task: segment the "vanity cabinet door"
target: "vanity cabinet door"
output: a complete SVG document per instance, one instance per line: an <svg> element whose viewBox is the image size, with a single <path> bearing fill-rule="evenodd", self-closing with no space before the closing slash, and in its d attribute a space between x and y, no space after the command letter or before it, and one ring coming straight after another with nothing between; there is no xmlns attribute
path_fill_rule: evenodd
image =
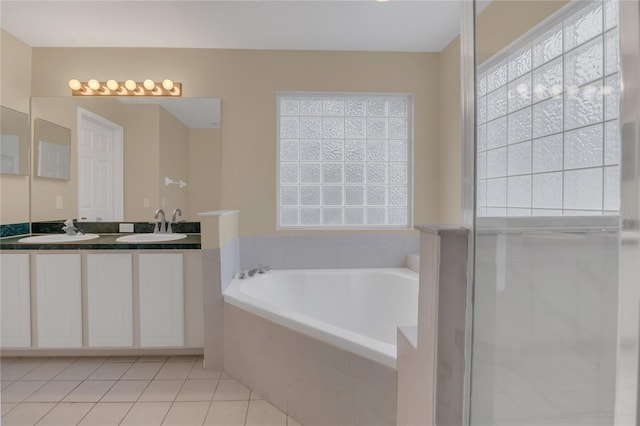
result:
<svg viewBox="0 0 640 426"><path fill-rule="evenodd" d="M27 348L31 346L31 328L30 287L29 254L6 254L2 253L0 257L0 296L1 324L0 347L5 348Z"/></svg>
<svg viewBox="0 0 640 426"><path fill-rule="evenodd" d="M89 347L133 347L133 307L132 254L87 254L88 338Z"/></svg>
<svg viewBox="0 0 640 426"><path fill-rule="evenodd" d="M75 348L82 347L82 309L81 286L81 254L47 254L45 255L35 255L36 281L37 346L41 348Z"/></svg>
<svg viewBox="0 0 640 426"><path fill-rule="evenodd" d="M140 343L142 347L179 347L184 346L184 290L183 253L173 254L139 254L139 295L140 317Z"/></svg>

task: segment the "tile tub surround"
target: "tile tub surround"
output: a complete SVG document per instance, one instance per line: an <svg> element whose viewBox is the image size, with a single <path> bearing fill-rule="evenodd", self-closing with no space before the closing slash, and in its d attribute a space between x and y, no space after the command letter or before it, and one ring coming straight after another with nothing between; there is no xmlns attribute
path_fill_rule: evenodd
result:
<svg viewBox="0 0 640 426"><path fill-rule="evenodd" d="M223 299L222 292L229 284L239 269L239 244L238 233L239 211L235 210L211 211L198 214L201 219L202 237L203 285L204 321L204 363L207 369L222 369L224 340L223 335Z"/></svg>
<svg viewBox="0 0 640 426"><path fill-rule="evenodd" d="M474 314L474 339L484 344L474 344L472 394L476 396L473 403L472 421L479 424L508 425L522 424L549 425L567 424L594 425L613 424L615 382L619 259L617 226L606 226L599 220L591 219L581 227L559 227L485 230L477 234L476 284ZM601 222L599 227L587 227L594 222Z"/></svg>
<svg viewBox="0 0 640 426"><path fill-rule="evenodd" d="M272 404L303 424L309 426L360 425L396 425L396 370L319 341L225 303L224 308L224 332L225 342L224 351L225 371L261 395Z"/></svg>
<svg viewBox="0 0 640 426"><path fill-rule="evenodd" d="M324 269L405 267L407 262L407 256L419 252L419 233L415 231L399 234L382 234L314 235L290 236L246 236L240 237L240 269L249 269L261 264L268 265L273 269Z"/></svg>

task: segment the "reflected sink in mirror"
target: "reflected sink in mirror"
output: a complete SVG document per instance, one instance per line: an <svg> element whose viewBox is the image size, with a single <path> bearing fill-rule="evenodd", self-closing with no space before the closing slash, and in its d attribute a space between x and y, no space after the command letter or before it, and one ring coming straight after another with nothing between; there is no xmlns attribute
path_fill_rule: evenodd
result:
<svg viewBox="0 0 640 426"><path fill-rule="evenodd" d="M18 241L20 243L63 243L83 241L99 238L99 234L93 234L89 233L87 234L70 235L64 234L53 234L33 236L23 238Z"/></svg>
<svg viewBox="0 0 640 426"><path fill-rule="evenodd" d="M156 233L142 233L140 234L134 234L120 237L116 239L116 242L127 243L152 243L170 241L178 240L186 238L188 236L186 234L174 233L170 234Z"/></svg>

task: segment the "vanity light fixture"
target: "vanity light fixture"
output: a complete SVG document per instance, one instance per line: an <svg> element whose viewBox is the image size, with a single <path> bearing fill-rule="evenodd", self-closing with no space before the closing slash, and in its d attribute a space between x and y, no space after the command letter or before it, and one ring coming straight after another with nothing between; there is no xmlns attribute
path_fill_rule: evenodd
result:
<svg viewBox="0 0 640 426"><path fill-rule="evenodd" d="M181 83L176 83L171 80L166 79L161 82L155 82L151 79L147 79L142 82L137 82L133 80L128 80L120 82L115 80L110 80L103 82L93 79L83 82L76 79L72 79L68 83L73 96L164 96L177 97L182 96Z"/></svg>

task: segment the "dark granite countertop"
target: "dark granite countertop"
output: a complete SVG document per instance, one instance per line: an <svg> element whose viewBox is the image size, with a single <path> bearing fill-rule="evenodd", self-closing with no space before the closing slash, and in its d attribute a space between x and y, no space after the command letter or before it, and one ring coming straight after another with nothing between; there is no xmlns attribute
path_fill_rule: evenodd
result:
<svg viewBox="0 0 640 426"><path fill-rule="evenodd" d="M126 234L100 234L99 238L83 241L78 241L67 243L20 243L17 241L29 235L24 235L0 239L0 250L137 250L141 249L148 250L188 250L201 249L201 238L200 234L188 234L185 239L153 243L125 243L115 242L118 237L131 234Z"/></svg>

